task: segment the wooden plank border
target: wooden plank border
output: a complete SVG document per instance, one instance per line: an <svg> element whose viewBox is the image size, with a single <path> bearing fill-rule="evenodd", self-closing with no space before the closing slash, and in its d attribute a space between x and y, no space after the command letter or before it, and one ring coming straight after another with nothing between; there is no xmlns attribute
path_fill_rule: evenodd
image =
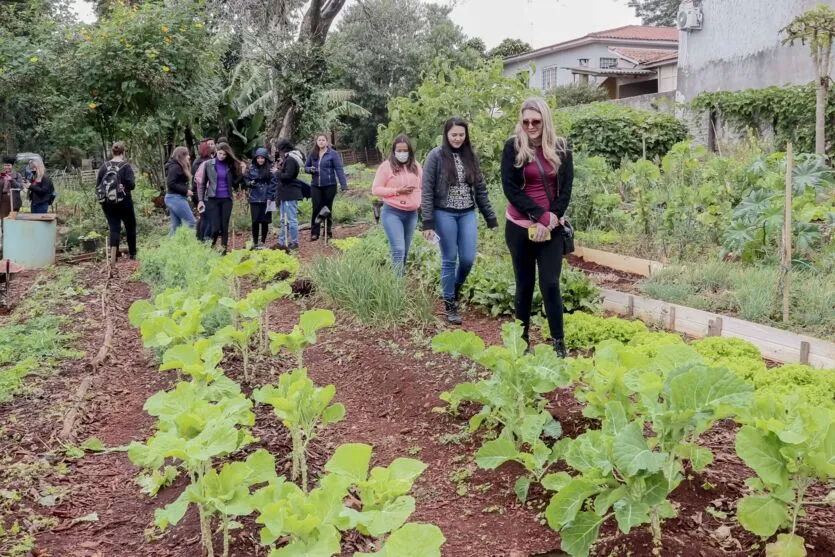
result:
<svg viewBox="0 0 835 557"><path fill-rule="evenodd" d="M755 344L765 358L784 363L806 363L819 369L835 369L835 343L787 331L734 318L609 289L601 289L604 310L627 316L631 314L649 324L653 324L698 338L712 335L743 339Z"/></svg>
<svg viewBox="0 0 835 557"><path fill-rule="evenodd" d="M626 272L642 276L648 276L659 271L665 267L663 263L656 261L621 255L616 253L599 250L578 245L573 254L587 261L619 271Z"/></svg>

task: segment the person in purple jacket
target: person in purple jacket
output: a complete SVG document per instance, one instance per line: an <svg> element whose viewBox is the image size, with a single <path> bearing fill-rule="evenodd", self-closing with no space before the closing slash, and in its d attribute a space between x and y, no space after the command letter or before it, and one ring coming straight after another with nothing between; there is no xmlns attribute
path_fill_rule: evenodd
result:
<svg viewBox="0 0 835 557"><path fill-rule="evenodd" d="M205 162L199 168L195 179L198 190L198 211L206 214L212 239L212 247L216 244L218 238L220 238L224 255L228 251L229 225L232 213L233 199L233 190L240 178L240 164L227 143L219 143L216 147L216 157Z"/></svg>

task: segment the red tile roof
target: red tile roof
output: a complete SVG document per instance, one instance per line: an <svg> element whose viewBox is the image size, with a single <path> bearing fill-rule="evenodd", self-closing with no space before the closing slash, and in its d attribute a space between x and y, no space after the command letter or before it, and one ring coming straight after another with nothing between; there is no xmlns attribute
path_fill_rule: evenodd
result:
<svg viewBox="0 0 835 557"><path fill-rule="evenodd" d="M608 49L622 57L626 58L639 64L648 64L677 58L678 54L675 50L646 49L638 48L615 47L611 47Z"/></svg>
<svg viewBox="0 0 835 557"><path fill-rule="evenodd" d="M661 27L647 26L631 25L588 34L589 37L606 38L658 41L678 41L679 35L678 29L671 27Z"/></svg>

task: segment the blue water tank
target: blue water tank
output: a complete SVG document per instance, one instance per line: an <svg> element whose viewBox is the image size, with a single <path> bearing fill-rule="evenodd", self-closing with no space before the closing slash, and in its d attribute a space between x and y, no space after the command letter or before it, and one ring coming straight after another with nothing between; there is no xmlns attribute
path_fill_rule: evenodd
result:
<svg viewBox="0 0 835 557"><path fill-rule="evenodd" d="M56 256L56 249L57 227L54 215L32 215L28 213L18 213L14 219L10 218L3 219L3 257L21 265L28 269L37 269L46 267L54 264Z"/></svg>

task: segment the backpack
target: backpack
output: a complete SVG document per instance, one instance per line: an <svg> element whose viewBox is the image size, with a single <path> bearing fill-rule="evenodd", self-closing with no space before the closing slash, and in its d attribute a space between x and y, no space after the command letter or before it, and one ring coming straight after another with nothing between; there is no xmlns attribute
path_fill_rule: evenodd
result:
<svg viewBox="0 0 835 557"><path fill-rule="evenodd" d="M125 192L120 182L120 178L119 173L125 162L119 163L108 161L105 167L106 171L97 187L96 195L99 203L117 203L122 201L125 197Z"/></svg>

